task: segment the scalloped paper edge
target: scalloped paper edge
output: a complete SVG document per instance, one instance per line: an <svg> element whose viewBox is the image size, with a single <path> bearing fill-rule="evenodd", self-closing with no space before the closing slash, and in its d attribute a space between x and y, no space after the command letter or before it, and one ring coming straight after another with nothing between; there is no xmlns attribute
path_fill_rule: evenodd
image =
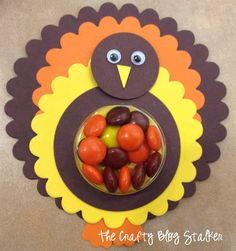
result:
<svg viewBox="0 0 236 251"><path fill-rule="evenodd" d="M214 112L214 134L204 140L203 139L213 129L211 123L203 123L204 130L202 138L198 140L203 147L203 154L200 160L194 163L197 168L197 175L196 180L203 180L209 177L210 171L207 162L211 162L215 161L219 158L220 152L216 143L223 140L226 136L226 128L219 123L228 116L228 108L221 100L226 94L226 89L223 84L215 80L219 73L218 65L207 61L209 53L206 46L199 44L194 45L195 39L193 33L187 30L177 31L177 23L173 18L167 17L160 20L157 13L154 9L146 9L141 13L133 4L126 4L119 9L112 3L105 3L100 8L98 12L90 7L85 7L80 10L78 18L71 15L66 15L61 18L58 26L52 25L45 26L41 33L43 40L31 40L26 46L27 58L22 58L17 60L14 66L14 70L17 76L7 83L7 91L14 98L6 104L5 109L6 114L14 119L6 127L7 133L18 140L13 149L13 154L17 159L25 161L23 171L26 177L32 179L38 179L38 191L44 196L48 196L44 188L46 181L45 179L39 179L34 172L34 164L37 159L29 152L28 147L29 142L34 135L30 126L30 122L37 110L33 104L29 102L33 91L38 87L35 76L39 68L46 66L45 55L49 49L59 47L60 37L67 32L71 32L76 33L80 24L88 21L98 25L100 19L108 15L113 17L120 22L124 18L128 16L133 16L138 18L142 25L149 24L155 24L161 29L161 35L170 34L176 37L179 43L179 49L188 51L192 57L192 63L191 68L196 70L201 73L202 81L199 89L204 92L207 100L209 96L214 96L215 98L211 106L207 106L200 110L200 115L207 117ZM185 190L185 197L190 197L195 193L196 187L195 182L184 184ZM177 203L173 202L169 202L170 211L177 207ZM24 110L27 118L20 116L19 109ZM60 197L55 200L57 206L61 208ZM219 102L220 112L215 110L214 105ZM209 146L213 150L210 157L207 151ZM24 71L20 69L27 69L27 78ZM27 90L28 94L23 95L23 91ZM149 218L154 218L151 214Z"/></svg>
<svg viewBox="0 0 236 251"><path fill-rule="evenodd" d="M190 100L183 98L185 90L182 84L176 81L169 81L169 74L167 70L161 67L157 81L154 85L150 92L164 103L171 113L175 121L179 131L181 148L179 165L173 179L163 193L153 201L141 207L132 210L119 212L98 209L84 202L75 196L68 188L62 180L57 169L54 156L54 138L57 126L61 117L68 106L78 97L86 91L90 90L97 86L92 76L91 69L79 64L75 64L70 67L68 77L57 77L52 83L53 94L44 95L39 102L39 106L43 113L35 116L32 122L32 128L36 135L30 142L30 149L32 153L39 158L35 164L35 171L39 177L47 179L46 188L47 193L53 198L62 197L62 207L68 213L73 214L81 211L85 221L89 223L96 223L102 219L108 227L113 228L120 227L124 222L126 218L134 225L142 225L147 219L149 212L156 216L162 216L168 209L168 200L177 201L183 197L184 193L182 182L190 182L196 177L196 170L192 162L200 158L202 153L201 145L195 141L201 136L203 131L201 123L193 118L196 113L196 105ZM79 85L80 81L84 85Z"/></svg>

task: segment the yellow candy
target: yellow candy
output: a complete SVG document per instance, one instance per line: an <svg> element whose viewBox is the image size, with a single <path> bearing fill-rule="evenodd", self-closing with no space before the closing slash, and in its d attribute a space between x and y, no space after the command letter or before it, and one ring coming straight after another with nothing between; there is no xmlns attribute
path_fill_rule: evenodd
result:
<svg viewBox="0 0 236 251"><path fill-rule="evenodd" d="M117 142L117 139L116 139L118 131L120 127L118 126L107 126L107 127L104 131L101 137L101 138L104 142L108 148L117 147L119 146Z"/></svg>

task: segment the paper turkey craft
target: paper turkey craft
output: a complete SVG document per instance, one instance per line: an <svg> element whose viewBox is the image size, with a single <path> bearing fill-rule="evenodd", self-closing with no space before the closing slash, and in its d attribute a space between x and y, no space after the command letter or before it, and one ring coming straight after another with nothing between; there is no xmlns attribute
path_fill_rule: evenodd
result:
<svg viewBox="0 0 236 251"><path fill-rule="evenodd" d="M61 18L58 26L49 25L42 30L42 40L32 40L26 46L27 57L17 60L14 69L17 76L8 82L7 90L14 98L6 104L6 113L14 119L7 126L7 133L18 140L13 149L14 156L18 159L25 161L23 170L26 177L38 180L38 191L43 195L55 198L57 206L71 214L77 214L87 222L83 237L90 240L92 244L109 246L113 243L100 243L96 231L108 228L113 232L123 228L128 232L137 232L147 219L163 215L169 210L174 209L182 198L192 196L196 188L195 181L206 180L210 174L209 163L217 160L221 154L217 143L226 137L226 129L219 123L228 116L228 107L221 101L227 92L225 86L216 80L220 70L215 63L207 62L208 50L204 45L194 43L194 35L189 31L177 31L176 22L171 18L160 19L154 10L148 9L140 13L134 5L126 4L119 11L113 4L105 3L98 12L87 6L79 12L78 18L68 15ZM84 178L79 171L74 158L73 145L77 131L88 116L99 108L112 105L128 105L142 109L152 116L159 124L165 138L165 160L161 171L150 185L135 193L119 196L103 192L90 185ZM116 245L131 245L134 243L115 241ZM93 231L93 237L89 236Z"/></svg>

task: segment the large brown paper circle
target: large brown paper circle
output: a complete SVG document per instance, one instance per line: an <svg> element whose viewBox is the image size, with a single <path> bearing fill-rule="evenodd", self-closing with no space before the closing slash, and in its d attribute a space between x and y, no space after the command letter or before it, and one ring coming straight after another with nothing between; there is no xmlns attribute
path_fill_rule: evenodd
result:
<svg viewBox="0 0 236 251"><path fill-rule="evenodd" d="M36 74L39 69L47 65L45 58L46 53L51 49L60 47L60 39L62 35L68 32L77 33L79 26L85 22L91 22L97 25L104 16L109 16L113 17L119 22L126 17L133 16L139 20L142 26L149 24L153 24L159 27L162 36L169 34L174 36L178 41L178 49L187 51L192 56L192 62L190 68L198 71L201 76L201 83L198 89L205 94L206 104L199 112L202 118L202 122L204 130L202 136L198 141L201 145L203 149L203 154L201 158L194 163L197 169L197 173L196 180L203 180L209 177L210 173L208 162L216 161L220 155L220 151L217 142L222 141L226 136L226 129L220 122L228 116L228 107L221 101L226 94L226 89L223 83L216 81L219 73L219 68L215 63L207 61L209 53L208 48L201 44L194 44L195 40L193 33L186 30L182 31L178 31L176 21L172 18L168 17L160 19L156 11L152 9L147 9L142 12L138 11L137 7L131 4L126 4L119 10L113 3L105 3L97 11L90 7L85 7L80 10L78 17L67 15L63 16L60 20L58 26L50 25L44 27L41 33L42 39L29 41L26 46L27 57L18 59L15 63L14 68L16 76L7 83L7 92L14 97L6 104L5 109L7 115L13 118L6 128L8 134L12 137L18 139L17 143L13 146L13 153L16 158L25 162L23 169L24 175L30 179L38 179L38 192L44 196L48 196L45 190L45 186L46 180L38 177L34 172L34 165L37 158L30 153L28 146L30 141L35 135L31 128L31 121L38 109L32 102L32 94L35 89L39 87L36 78ZM184 183L185 191L184 197L188 197L194 194L196 187L195 182ZM169 202L170 209L176 208L177 202ZM57 198L56 203L59 208L61 199Z"/></svg>

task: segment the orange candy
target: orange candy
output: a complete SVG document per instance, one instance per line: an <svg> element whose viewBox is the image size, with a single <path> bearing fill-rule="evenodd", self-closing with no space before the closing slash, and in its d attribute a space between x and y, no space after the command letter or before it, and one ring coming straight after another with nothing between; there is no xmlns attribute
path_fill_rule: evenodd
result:
<svg viewBox="0 0 236 251"><path fill-rule="evenodd" d="M161 137L156 127L152 125L148 128L146 135L147 141L147 142L149 146L152 150L159 151L161 147Z"/></svg>
<svg viewBox="0 0 236 251"><path fill-rule="evenodd" d="M96 137L90 136L92 137L88 137L82 140L80 144L79 143L78 152L79 158L85 163L89 165L96 165L100 163L104 160L106 153L106 146L104 142L100 139Z"/></svg>
<svg viewBox="0 0 236 251"><path fill-rule="evenodd" d="M124 166L120 169L119 176L119 188L122 193L124 193L128 192L131 182L131 173L128 167L129 166Z"/></svg>
<svg viewBox="0 0 236 251"><path fill-rule="evenodd" d="M89 165L83 164L82 167L82 171L85 177L90 181L95 184L101 185L103 182L103 177L101 173L96 169L96 167Z"/></svg>
<svg viewBox="0 0 236 251"><path fill-rule="evenodd" d="M117 136L117 141L121 148L127 151L134 151L136 150L143 144L144 140L144 134L142 129L138 125L129 123L130 124L123 125L119 130Z"/></svg>
<svg viewBox="0 0 236 251"><path fill-rule="evenodd" d="M102 134L106 127L106 120L104 116L100 115L95 115L91 117L86 121L86 124L83 131L86 137L93 136L98 137Z"/></svg>
<svg viewBox="0 0 236 251"><path fill-rule="evenodd" d="M136 163L140 163L146 161L148 158L150 154L150 149L149 145L145 142L135 151L128 152L128 154L130 162Z"/></svg>

